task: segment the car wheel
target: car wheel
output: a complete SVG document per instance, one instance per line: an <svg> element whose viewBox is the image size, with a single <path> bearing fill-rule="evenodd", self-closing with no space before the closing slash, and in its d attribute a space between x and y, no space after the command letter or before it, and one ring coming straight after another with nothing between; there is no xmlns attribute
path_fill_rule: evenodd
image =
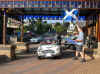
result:
<svg viewBox="0 0 100 74"><path fill-rule="evenodd" d="M53 57L56 59L61 59L63 57L60 55L58 56Z"/></svg>
<svg viewBox="0 0 100 74"><path fill-rule="evenodd" d="M58 56L53 57L56 59L61 59L62 57L62 51L61 54Z"/></svg>
<svg viewBox="0 0 100 74"><path fill-rule="evenodd" d="M73 45L71 45L70 48L71 50L75 50L75 46Z"/></svg>
<svg viewBox="0 0 100 74"><path fill-rule="evenodd" d="M38 58L39 60L44 59L40 56L38 56Z"/></svg>

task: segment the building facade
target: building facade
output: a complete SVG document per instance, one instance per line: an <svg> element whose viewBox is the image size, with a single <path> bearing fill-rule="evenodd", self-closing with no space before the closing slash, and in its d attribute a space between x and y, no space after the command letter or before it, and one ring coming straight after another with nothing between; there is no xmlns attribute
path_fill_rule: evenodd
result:
<svg viewBox="0 0 100 74"><path fill-rule="evenodd" d="M47 20L62 20L64 17L64 13L63 13L66 9L70 9L75 8L79 9L79 15L86 20L86 21L87 28L88 32L89 35L92 30L93 32L97 38L99 42L100 40L100 1L98 0L0 0L0 9L1 13L3 11L4 18L2 19L4 20L3 27L3 38L5 38L5 17L6 19L5 13L9 15L15 16L16 15L22 15L22 17L25 13L26 15L28 14L33 15L33 18L41 18ZM26 13L26 11L30 12L32 13ZM5 40L3 40L4 45L5 44ZM11 12L8 11L12 10L11 11ZM93 25L95 26L90 26ZM6 9L6 13L5 11Z"/></svg>

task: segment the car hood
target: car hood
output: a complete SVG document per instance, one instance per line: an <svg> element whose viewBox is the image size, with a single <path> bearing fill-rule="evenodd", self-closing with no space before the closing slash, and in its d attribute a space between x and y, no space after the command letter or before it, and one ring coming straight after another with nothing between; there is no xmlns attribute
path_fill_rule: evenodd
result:
<svg viewBox="0 0 100 74"><path fill-rule="evenodd" d="M34 38L36 37L30 39L33 39L31 40L38 39L36 40L40 39L40 37Z"/></svg>

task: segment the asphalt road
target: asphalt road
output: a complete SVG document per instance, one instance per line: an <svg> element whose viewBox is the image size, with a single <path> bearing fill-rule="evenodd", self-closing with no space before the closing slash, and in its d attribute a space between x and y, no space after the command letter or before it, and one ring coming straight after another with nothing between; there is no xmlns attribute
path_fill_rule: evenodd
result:
<svg viewBox="0 0 100 74"><path fill-rule="evenodd" d="M55 74L63 71L64 70L65 70L71 66L73 66L71 65L75 63L71 60L71 56L65 56L61 59L53 59L55 58L50 59L46 59L38 60L37 57L32 54L25 54L25 56L22 56L17 59L17 60L4 64L0 66L0 74L35 74L33 73L42 74Z"/></svg>
<svg viewBox="0 0 100 74"><path fill-rule="evenodd" d="M92 67L92 66L89 65L93 64L93 66L95 61L91 61L89 62L88 60L88 63L83 63L83 64L78 61L73 61L72 58L74 56L74 52L70 51L65 51L63 54L62 58L60 59L53 59L55 58L47 59L43 59L41 60L37 59L36 55L32 54L34 53L25 54L27 53L19 55L17 58L17 60L2 64L0 64L0 74L96 74L100 74L100 73L97 72L97 73L94 72L96 71L92 72L91 73ZM36 47L40 44L33 44L29 46L31 47L30 48ZM98 61L98 65L100 65L99 63ZM90 68L88 67L90 66Z"/></svg>

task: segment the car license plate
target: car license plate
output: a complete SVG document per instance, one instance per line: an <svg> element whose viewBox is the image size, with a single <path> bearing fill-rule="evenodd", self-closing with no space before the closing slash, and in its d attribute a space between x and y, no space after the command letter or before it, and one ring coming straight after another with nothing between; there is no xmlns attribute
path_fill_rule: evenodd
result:
<svg viewBox="0 0 100 74"><path fill-rule="evenodd" d="M51 57L52 55L49 53L46 54L47 57Z"/></svg>

